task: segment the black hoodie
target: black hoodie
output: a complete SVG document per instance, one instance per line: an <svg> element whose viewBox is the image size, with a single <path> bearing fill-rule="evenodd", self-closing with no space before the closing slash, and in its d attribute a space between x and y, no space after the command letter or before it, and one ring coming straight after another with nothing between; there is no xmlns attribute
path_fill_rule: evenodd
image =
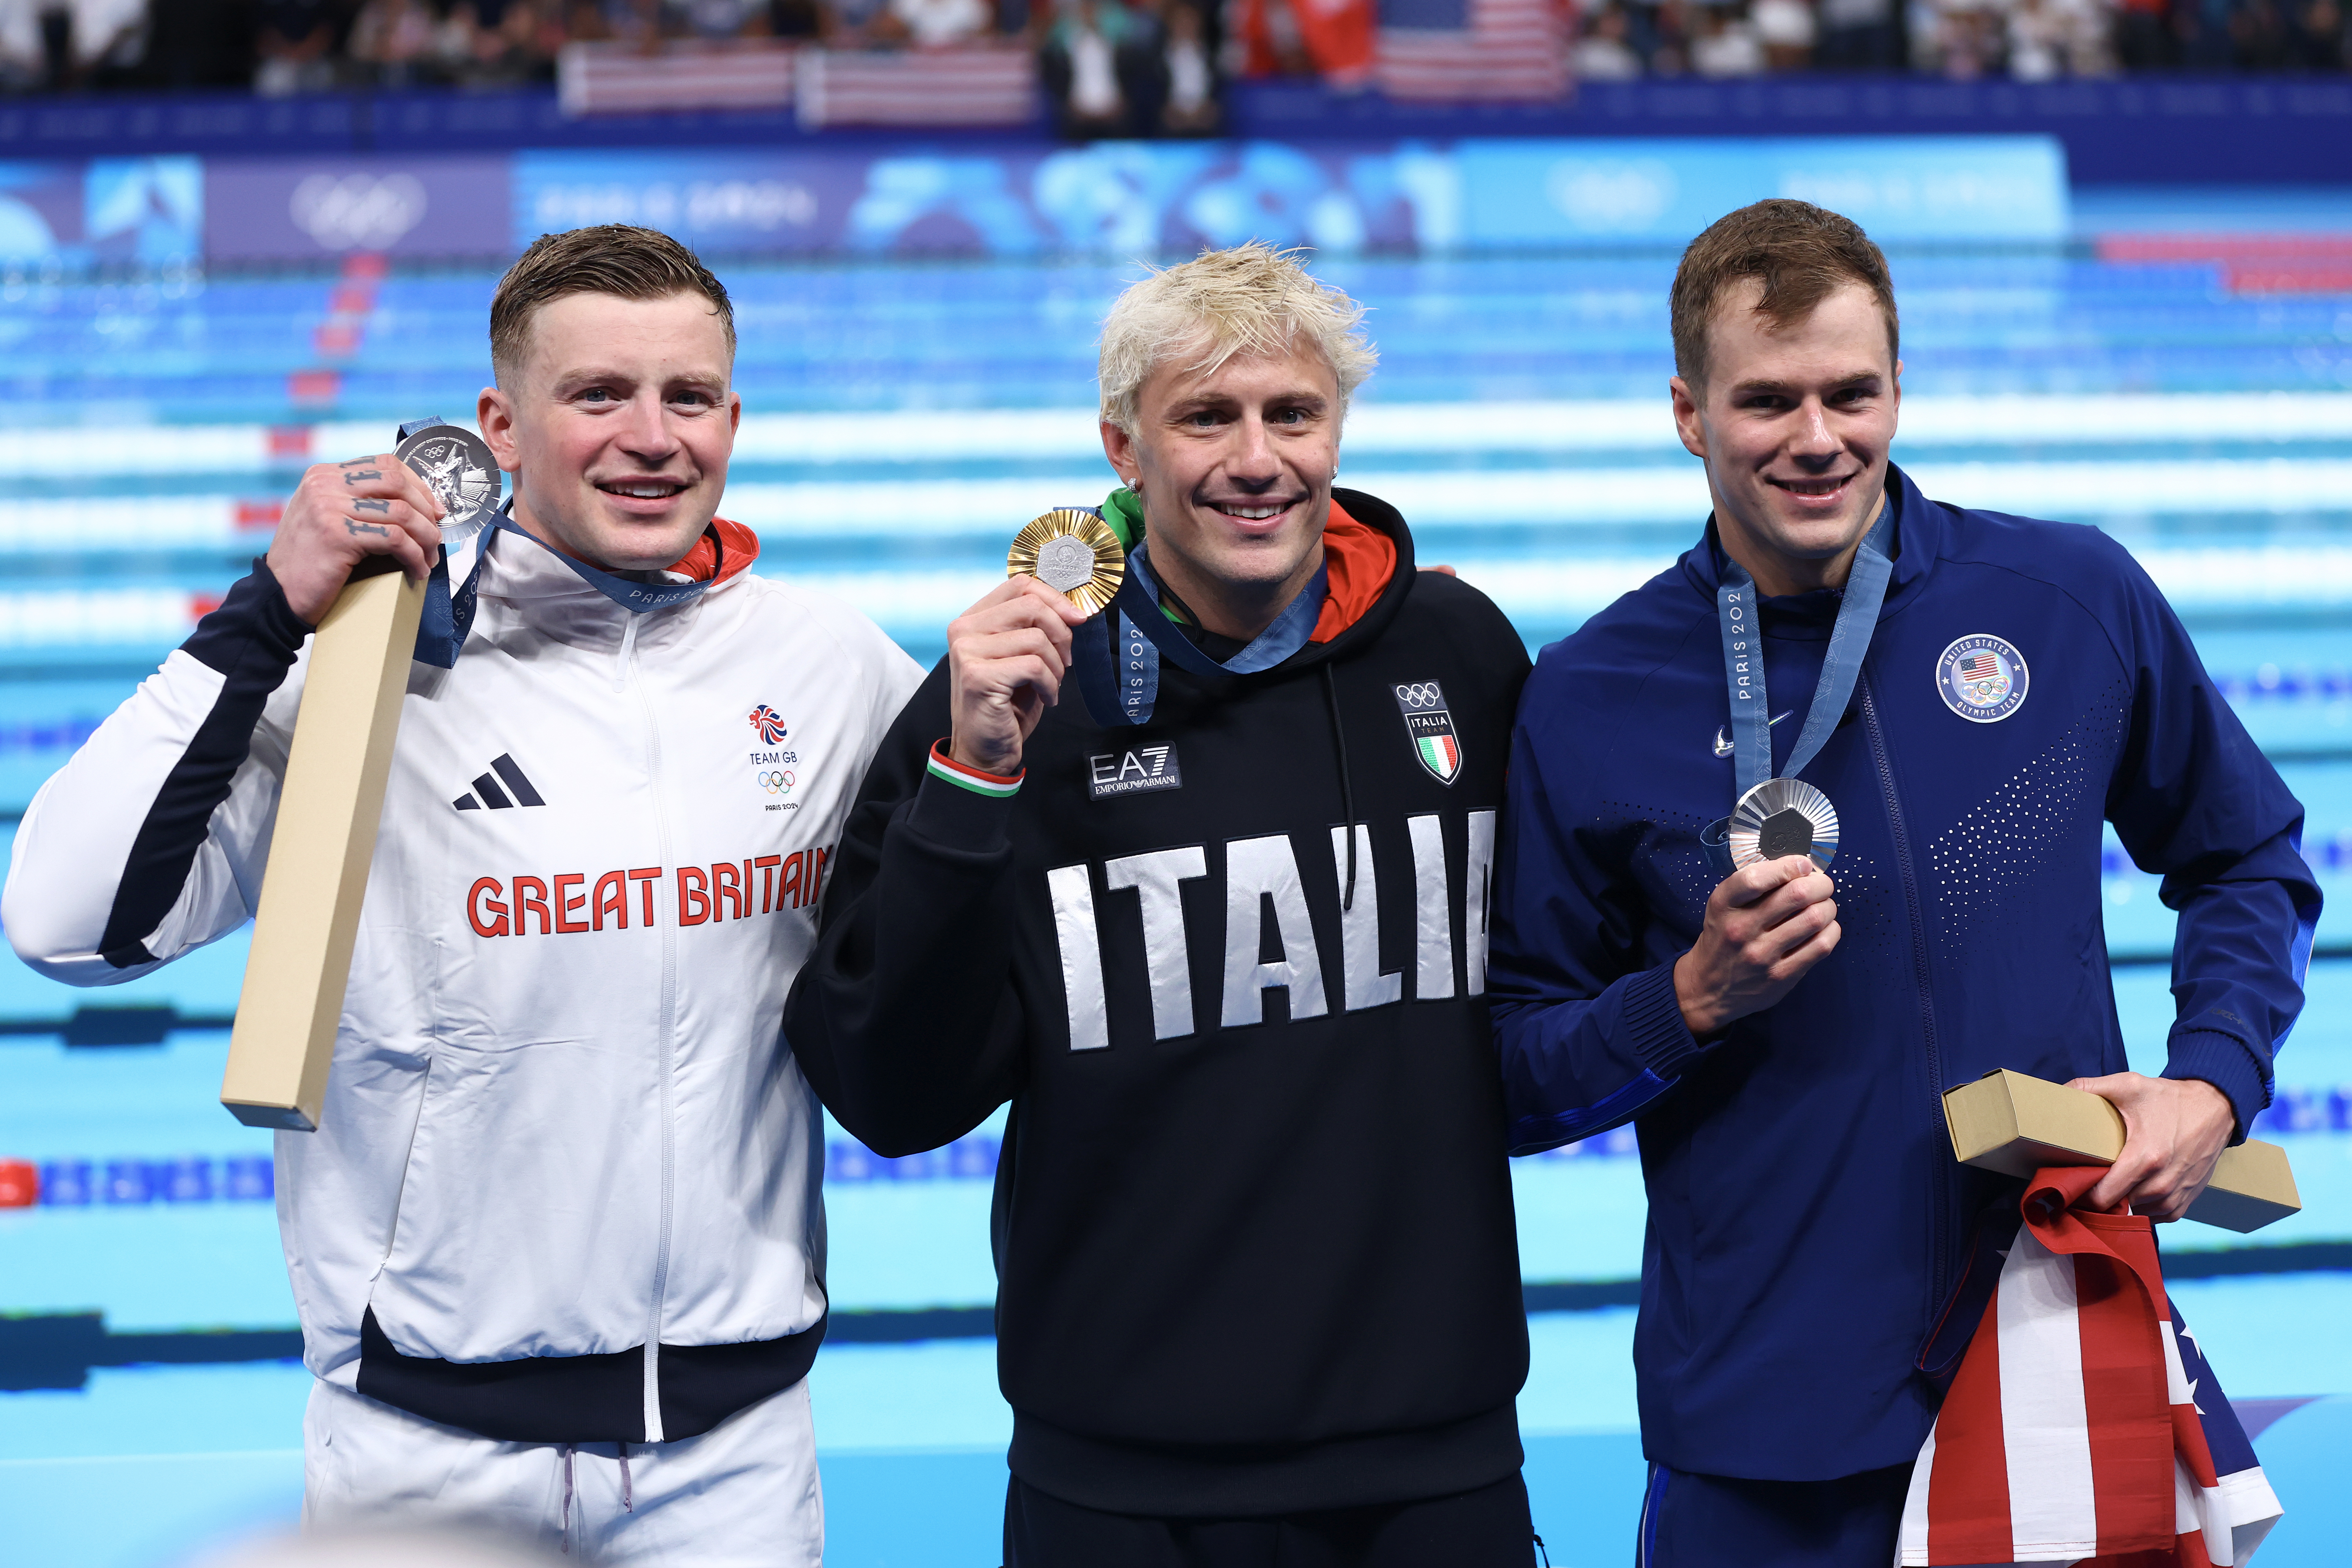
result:
<svg viewBox="0 0 2352 1568"><path fill-rule="evenodd" d="M1528 667L1521 640L1487 598L1444 574L1414 573L1410 536L1395 510L1360 492L1338 491L1341 508L1392 542L1398 559L1385 587L1352 625L1257 675L1201 678L1163 658L1156 709L1145 725L1099 727L1071 680L1027 743L1018 795L990 798L926 772L929 749L950 727L944 660L901 713L863 785L825 894L820 942L791 994L785 1027L804 1073L842 1124L881 1153L903 1154L950 1142L1011 1098L993 1212L1001 1385L1016 1415L1010 1467L1028 1485L1087 1508L1147 1516L1259 1516L1443 1496L1496 1481L1520 1465L1514 1402L1528 1364L1502 1108L1484 989L1486 893L1515 703Z"/></svg>

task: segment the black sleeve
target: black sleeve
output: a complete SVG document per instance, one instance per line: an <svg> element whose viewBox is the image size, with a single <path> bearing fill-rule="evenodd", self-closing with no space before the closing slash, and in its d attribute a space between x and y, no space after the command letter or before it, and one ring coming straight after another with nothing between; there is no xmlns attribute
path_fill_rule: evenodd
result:
<svg viewBox="0 0 2352 1568"><path fill-rule="evenodd" d="M785 1034L804 1075L841 1125L879 1154L895 1157L947 1144L971 1130L1018 1089L1025 1070L1025 1020L1012 973L1016 929L1011 904L1012 823L1019 799L975 794L929 771L929 751L950 728L944 659L894 722L862 785L824 891L817 946L795 979L785 1010Z"/></svg>

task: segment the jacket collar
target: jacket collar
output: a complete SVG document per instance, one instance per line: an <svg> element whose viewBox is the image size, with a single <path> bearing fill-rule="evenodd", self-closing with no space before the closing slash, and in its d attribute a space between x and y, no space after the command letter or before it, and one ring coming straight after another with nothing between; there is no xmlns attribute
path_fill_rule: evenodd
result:
<svg viewBox="0 0 2352 1568"><path fill-rule="evenodd" d="M1944 542L1945 528L1941 507L1927 501L1914 481L1896 465L1889 463L1886 499L1892 510L1897 552L1879 620L1883 623L1904 609L1923 592ZM1700 540L1676 563L1685 582L1712 606L1725 561L1714 516L1710 513ZM1834 620L1836 595L1824 590L1821 593L1764 598L1760 605L1768 618L1804 624L1822 618L1821 637L1828 637L1828 623ZM1808 635L1791 626L1792 635Z"/></svg>
<svg viewBox="0 0 2352 1568"><path fill-rule="evenodd" d="M571 646L600 653L619 648L630 620L637 620L635 644L651 651L682 637L694 621L700 599L638 613L624 608L586 581L552 550L530 538L503 539L484 559L478 593L483 600L499 602L528 628ZM751 531L730 521L715 519L713 527L723 538L723 558L709 530L689 553L663 575L677 580L700 581L718 576L712 591L721 591L752 564L758 554L758 541Z"/></svg>

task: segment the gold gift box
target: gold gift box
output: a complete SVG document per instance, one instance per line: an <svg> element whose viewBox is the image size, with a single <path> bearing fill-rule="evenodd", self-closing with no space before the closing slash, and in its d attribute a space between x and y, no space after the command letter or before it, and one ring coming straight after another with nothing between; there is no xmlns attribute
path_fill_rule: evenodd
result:
<svg viewBox="0 0 2352 1568"><path fill-rule="evenodd" d="M1943 1101L1956 1155L1962 1163L2027 1179L2042 1167L2111 1164L2120 1154L2125 1142L2124 1120L2109 1101L2095 1094L2000 1068L1946 1092ZM2302 1206L2285 1151L2275 1144L2252 1140L2223 1151L2207 1187L2184 1216L2242 1234L2299 1212Z"/></svg>

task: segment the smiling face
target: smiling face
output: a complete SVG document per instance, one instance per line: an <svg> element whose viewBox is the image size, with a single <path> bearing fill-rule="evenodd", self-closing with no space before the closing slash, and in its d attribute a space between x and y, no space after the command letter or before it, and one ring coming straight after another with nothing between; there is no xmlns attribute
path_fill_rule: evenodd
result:
<svg viewBox="0 0 2352 1568"><path fill-rule="evenodd" d="M1765 594L1783 594L1842 584L1860 540L1879 513L1900 401L1900 363L1893 358L1885 319L1868 288L1854 282L1833 290L1804 319L1780 328L1755 310L1761 282L1743 278L1727 289L1708 330L1705 385L1694 388L1678 375L1670 383L1678 429L1685 447L1705 460L1719 532L1726 551L1751 573Z"/></svg>
<svg viewBox="0 0 2352 1568"><path fill-rule="evenodd" d="M482 432L501 467L514 474L514 521L563 553L611 570L658 570L681 559L712 520L723 490L741 402L730 389L732 354L725 331L709 300L690 290L646 301L592 291L562 296L541 307L530 324L529 348L508 384L484 389L478 410Z"/></svg>
<svg viewBox="0 0 2352 1568"><path fill-rule="evenodd" d="M1143 497L1150 562L1156 574L1214 631L1228 637L1254 637L1292 600L1318 569L1338 463L1341 405L1333 368L1310 348L1278 355L1234 355L1205 376L1182 367L1189 354L1171 355L1138 390L1133 435L1108 423L1101 426L1106 450L1121 479Z"/></svg>

